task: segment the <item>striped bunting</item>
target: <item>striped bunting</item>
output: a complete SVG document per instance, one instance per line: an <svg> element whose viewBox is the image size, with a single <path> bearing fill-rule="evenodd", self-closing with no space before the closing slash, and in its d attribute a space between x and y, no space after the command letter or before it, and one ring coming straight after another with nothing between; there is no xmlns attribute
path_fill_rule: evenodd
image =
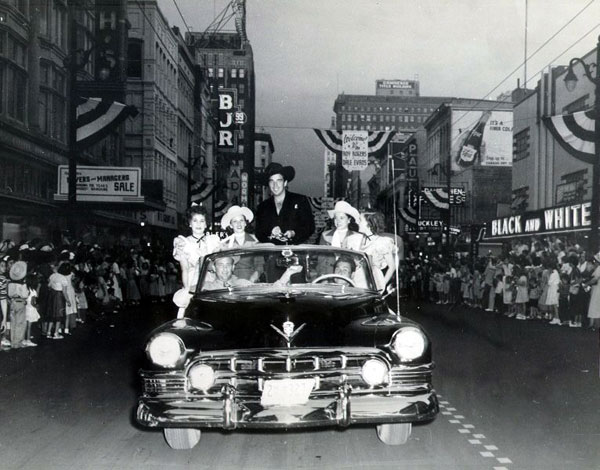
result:
<svg viewBox="0 0 600 470"><path fill-rule="evenodd" d="M576 158L589 164L593 164L595 160L595 109L569 114L552 116L543 118L544 122L558 143L570 154Z"/></svg>
<svg viewBox="0 0 600 470"><path fill-rule="evenodd" d="M228 208L228 201L220 200L215 202L214 207L213 220L220 220L226 212Z"/></svg>
<svg viewBox="0 0 600 470"><path fill-rule="evenodd" d="M405 223L412 225L416 227L418 223L418 201L419 199L414 188L407 186L405 192L405 202L404 207L399 208L399 216L403 219Z"/></svg>
<svg viewBox="0 0 600 470"><path fill-rule="evenodd" d="M368 131L368 152L369 156L374 156L387 149L387 146L396 132L394 131ZM342 143L343 131L320 129L313 129L320 140L329 150L337 154L342 153Z"/></svg>
<svg viewBox="0 0 600 470"><path fill-rule="evenodd" d="M425 187L422 190L422 194L427 202L437 208L441 210L449 210L448 194L447 190L443 188Z"/></svg>
<svg viewBox="0 0 600 470"><path fill-rule="evenodd" d="M138 113L137 108L133 106L129 106L115 101L98 98L82 98L77 107L77 144L79 148L87 147L99 141L107 135L116 126L128 117L135 117Z"/></svg>
<svg viewBox="0 0 600 470"><path fill-rule="evenodd" d="M203 201L213 194L216 188L213 184L206 183L205 181L201 183L195 183L191 188L191 201L198 203Z"/></svg>

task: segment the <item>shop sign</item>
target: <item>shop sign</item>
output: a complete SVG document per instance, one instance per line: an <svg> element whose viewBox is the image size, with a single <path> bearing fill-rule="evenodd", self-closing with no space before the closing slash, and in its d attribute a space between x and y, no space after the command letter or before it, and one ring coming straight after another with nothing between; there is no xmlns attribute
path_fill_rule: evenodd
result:
<svg viewBox="0 0 600 470"><path fill-rule="evenodd" d="M528 212L524 214L495 219L488 223L486 229L486 239L532 234L551 233L566 231L581 230L591 227L591 202L585 202L585 203L562 206Z"/></svg>
<svg viewBox="0 0 600 470"><path fill-rule="evenodd" d="M342 166L348 171L361 171L367 168L368 164L368 131L343 131L342 136Z"/></svg>
<svg viewBox="0 0 600 470"><path fill-rule="evenodd" d="M246 172L241 172L241 188L240 201L241 205L246 206L247 206L248 202L248 173Z"/></svg>
<svg viewBox="0 0 600 470"><path fill-rule="evenodd" d="M76 172L76 195L77 201L86 202L113 202L120 203L143 202L144 198L141 194L141 169L137 167L116 167L78 166ZM60 165L58 169L58 192L54 196L55 201L64 201L68 199L69 165Z"/></svg>
<svg viewBox="0 0 600 470"><path fill-rule="evenodd" d="M224 89L219 90L218 126L218 140L217 145L220 150L224 151L237 152L237 131L235 127L245 124L247 120L247 116L237 104L237 89Z"/></svg>

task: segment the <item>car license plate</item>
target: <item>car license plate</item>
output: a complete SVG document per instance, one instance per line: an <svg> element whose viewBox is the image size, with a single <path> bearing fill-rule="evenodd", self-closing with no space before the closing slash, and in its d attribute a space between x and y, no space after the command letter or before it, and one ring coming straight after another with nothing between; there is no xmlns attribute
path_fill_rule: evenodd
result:
<svg viewBox="0 0 600 470"><path fill-rule="evenodd" d="M261 400L261 405L266 406L290 406L303 404L308 401L309 396L315 385L315 379L284 379L280 380L267 380L264 382Z"/></svg>

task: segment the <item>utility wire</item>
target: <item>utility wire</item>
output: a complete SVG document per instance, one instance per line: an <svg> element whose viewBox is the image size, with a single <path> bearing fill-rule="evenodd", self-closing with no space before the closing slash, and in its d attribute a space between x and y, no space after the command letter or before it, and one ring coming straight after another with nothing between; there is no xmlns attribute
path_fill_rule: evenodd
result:
<svg viewBox="0 0 600 470"><path fill-rule="evenodd" d="M182 20L184 25L189 33L191 34L191 31L188 25L187 24L185 19L178 5L176 0L173 0L173 2Z"/></svg>

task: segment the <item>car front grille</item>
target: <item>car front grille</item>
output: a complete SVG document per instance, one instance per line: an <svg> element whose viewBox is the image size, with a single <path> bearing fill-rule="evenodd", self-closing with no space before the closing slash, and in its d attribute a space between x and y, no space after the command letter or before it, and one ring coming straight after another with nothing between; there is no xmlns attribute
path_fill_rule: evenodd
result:
<svg viewBox="0 0 600 470"><path fill-rule="evenodd" d="M340 386L346 384L352 385L353 393L370 393L374 390L364 382L361 375L361 368L365 361L375 357L383 359L375 354L337 354L333 353L288 355L283 353L259 356L241 355L232 353L209 357L204 357L190 363L188 368L199 363L209 365L215 372L216 380L214 386L206 392L189 389L185 371L173 371L161 373L142 371L144 391L147 396L158 396L165 397L173 395L196 396L219 395L224 385L232 385L236 388L238 395L247 397L260 395L265 380L288 378L314 378L316 382L314 395L324 395L337 392ZM374 388L383 388L407 391L421 389L431 383L431 365L422 366L392 366L388 383Z"/></svg>

